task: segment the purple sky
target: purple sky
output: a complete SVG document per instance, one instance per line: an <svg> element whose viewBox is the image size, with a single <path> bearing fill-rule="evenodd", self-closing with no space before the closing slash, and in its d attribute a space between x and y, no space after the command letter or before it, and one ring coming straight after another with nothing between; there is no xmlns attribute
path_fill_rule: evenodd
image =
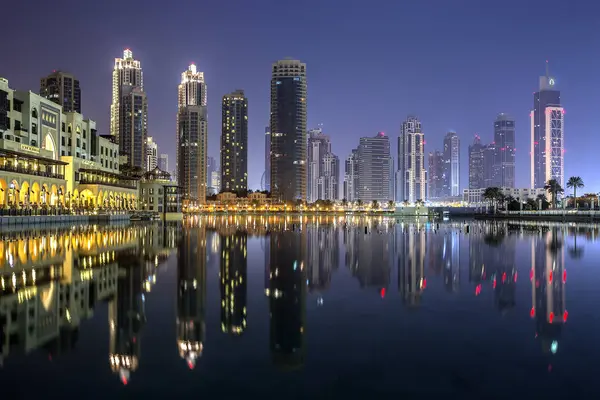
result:
<svg viewBox="0 0 600 400"><path fill-rule="evenodd" d="M486 143L492 140L494 119L500 111L515 116L517 128L517 186L529 185L529 116L539 76L544 74L546 59L556 79L566 111L566 176L579 175L586 181L586 191L600 191L600 178L596 172L600 147L594 136L599 131L600 93L597 74L600 70L600 4L594 1L520 0L491 1L475 0L363 1L305 0L299 3L278 0L169 2L155 0L103 1L58 0L50 3L39 0L10 1L1 8L4 18L0 76L6 77L13 89L39 91L39 78L55 69L70 71L81 80L83 115L97 121L99 132L108 133L112 66L125 47L131 48L135 58L141 60L149 103L149 133L170 157L170 168L174 168L176 96L180 75L193 60L204 74L208 85L209 155L219 158L220 104L222 95L240 87L249 98L249 187L258 188L264 168L264 128L268 121L270 68L273 61L289 56L307 63L309 129L321 123L333 141L333 151L343 160L362 136L371 136L382 130L392 138L392 150L396 156L397 138L402 120L411 112L421 117L427 141L426 152L441 149L445 131L454 129L461 138L461 189L468 185L467 147L476 132Z"/></svg>

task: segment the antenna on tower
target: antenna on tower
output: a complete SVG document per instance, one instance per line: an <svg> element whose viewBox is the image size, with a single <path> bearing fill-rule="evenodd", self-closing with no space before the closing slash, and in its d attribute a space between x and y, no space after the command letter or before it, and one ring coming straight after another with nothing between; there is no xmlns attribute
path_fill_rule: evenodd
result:
<svg viewBox="0 0 600 400"><path fill-rule="evenodd" d="M546 77L547 77L551 76L549 74L549 62L550 61L546 60Z"/></svg>

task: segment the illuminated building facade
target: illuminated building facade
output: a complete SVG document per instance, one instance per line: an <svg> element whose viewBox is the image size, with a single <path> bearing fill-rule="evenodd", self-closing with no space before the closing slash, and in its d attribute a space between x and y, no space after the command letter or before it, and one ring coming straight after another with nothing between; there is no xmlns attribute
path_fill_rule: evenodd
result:
<svg viewBox="0 0 600 400"><path fill-rule="evenodd" d="M207 89L203 72L197 71L196 64L191 64L188 69L181 74L181 82L178 87L178 105L176 142L177 146L177 182L181 188L184 207L192 207L199 204L204 204L206 198L207 180L207 151L208 141L207 118Z"/></svg>
<svg viewBox="0 0 600 400"><path fill-rule="evenodd" d="M128 164L145 170L148 110L147 100L143 85L143 75L140 61L134 59L131 50L125 49L122 58L115 58L112 80L112 98L111 111L110 132L115 138L119 146L120 155L127 155Z"/></svg>
<svg viewBox="0 0 600 400"><path fill-rule="evenodd" d="M515 188L515 123L514 119L505 113L501 113L497 117L494 123L494 142L497 148L495 164L497 173L497 182L496 186L501 187L506 187Z"/></svg>
<svg viewBox="0 0 600 400"><path fill-rule="evenodd" d="M183 220L181 194L178 186L172 182L168 172L156 168L153 170L145 173L140 180L140 204L139 209L143 211L157 212L163 220Z"/></svg>
<svg viewBox="0 0 600 400"><path fill-rule="evenodd" d="M444 196L450 196L454 197L460 195L460 140L456 132L448 132L444 139L444 171L443 175L444 179L444 188L443 192Z"/></svg>
<svg viewBox="0 0 600 400"><path fill-rule="evenodd" d="M9 87L7 79L0 79L0 212L13 215L50 214L62 209L88 209L131 210L137 208L138 189L137 180L120 175L118 144L114 143L114 138L98 135L95 122L73 112L63 112L60 106L30 91L15 91Z"/></svg>
<svg viewBox="0 0 600 400"><path fill-rule="evenodd" d="M264 182L261 186L262 190L270 191L271 173L271 138L270 125L265 128L265 170L264 175L262 181Z"/></svg>
<svg viewBox="0 0 600 400"><path fill-rule="evenodd" d="M359 200L359 164L358 149L353 149L351 153L347 158L345 162L344 188L344 192L343 197L349 202L353 202Z"/></svg>
<svg viewBox="0 0 600 400"><path fill-rule="evenodd" d="M534 93L534 107L530 114L531 122L531 153L530 157L531 167L531 188L543 188L549 180L554 179L564 188L564 109L561 105L560 92L556 87L556 79L550 76L547 68L546 75L539 78L539 91Z"/></svg>
<svg viewBox="0 0 600 400"><path fill-rule="evenodd" d="M247 312L246 308L247 300L247 233L231 229L233 230L227 234L222 235L220 240L221 246L220 275L221 297L221 327L223 332L238 335L242 334L245 330L247 326Z"/></svg>
<svg viewBox="0 0 600 400"><path fill-rule="evenodd" d="M306 131L307 117L307 97L306 64L296 60L280 60L272 65L270 118L271 140L271 153L270 186L273 197L279 201L294 201L299 199L305 201L307 197L307 180L306 151L307 135Z"/></svg>
<svg viewBox="0 0 600 400"><path fill-rule="evenodd" d="M146 168L146 171L151 171L155 169L158 165L158 147L156 142L154 142L153 138L149 136L146 140L146 160L145 164Z"/></svg>
<svg viewBox="0 0 600 400"><path fill-rule="evenodd" d="M61 71L53 71L51 74L45 77L40 80L40 95L45 98L61 106L64 112L73 112L81 114L81 92L79 80L77 79L71 74Z"/></svg>
<svg viewBox="0 0 600 400"><path fill-rule="evenodd" d="M221 144L221 187L223 191L242 193L246 192L248 187L248 101L244 94L243 90L237 90L224 96L222 100L222 121Z"/></svg>
<svg viewBox="0 0 600 400"><path fill-rule="evenodd" d="M270 346L274 364L284 368L296 368L304 365L306 340L305 336L306 320L306 267L305 263L306 251L306 235L304 231L299 232L287 230L273 230L270 236L269 294L270 310Z"/></svg>
<svg viewBox="0 0 600 400"><path fill-rule="evenodd" d="M429 199L439 199L444 197L444 158L442 153L438 151L434 151L429 153L428 162L428 175L429 181L428 183Z"/></svg>
<svg viewBox="0 0 600 400"><path fill-rule="evenodd" d="M184 230L178 246L177 261L177 317L176 321L177 331L177 346L180 357L186 361L190 369L194 368L198 359L202 356L205 341L206 329L205 322L206 308L206 228L202 226L193 226Z"/></svg>
<svg viewBox="0 0 600 400"><path fill-rule="evenodd" d="M360 143L358 147L358 199L368 204L373 201L377 201L381 204L385 204L394 197L390 191L390 180L392 179L390 165L392 161L390 154L390 145L389 138L383 132L379 132L376 136L360 138Z"/></svg>
<svg viewBox="0 0 600 400"><path fill-rule="evenodd" d="M424 152L425 140L421 122L416 116L410 116L402 123L400 135L398 139L398 164L396 188L396 201L402 202L407 201L414 204L417 200L428 200L427 176L427 172L424 162Z"/></svg>
<svg viewBox="0 0 600 400"><path fill-rule="evenodd" d="M485 146L481 142L479 135L475 135L472 145L468 146L469 162L469 189L480 189L486 187L484 178L485 176L484 152Z"/></svg>

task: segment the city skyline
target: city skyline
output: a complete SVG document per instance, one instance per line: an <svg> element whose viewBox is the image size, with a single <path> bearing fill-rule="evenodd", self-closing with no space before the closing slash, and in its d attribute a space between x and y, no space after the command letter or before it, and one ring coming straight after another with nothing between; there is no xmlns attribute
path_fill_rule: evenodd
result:
<svg viewBox="0 0 600 400"><path fill-rule="evenodd" d="M348 50L344 47L331 50L331 54L310 50L309 40L284 39L290 44L283 52L276 44L283 42L283 38L268 38L245 66L229 62L230 55L218 56L217 50L233 39L232 34L218 35L224 30L211 22L203 30L212 30L218 39L216 43L201 49L156 39L156 34L141 35L151 27L140 26L130 33L112 34L93 43L98 52L87 58L61 51L46 51L33 62L29 54L19 63L8 64L1 72L15 88L37 90L40 78L54 69L71 72L81 82L83 113L98 122L98 129L101 134L109 133L107 106L110 102L110 94L106 89L111 57L129 45L145 68L144 90L148 93L149 120L148 135L154 136L163 152L174 158L173 121L176 106L171 95L161 96L173 82L181 68L192 59L204 70L213 95L209 102L209 117L213 122L209 128L209 155L217 156L219 132L218 118L220 97L236 86L243 87L253 105L253 118L249 125L249 138L257 138L264 130L264 121L268 119L268 64L288 54L307 63L310 70L308 117L308 127L322 123L336 145L336 154L344 160L360 137L382 130L395 141L401 116L415 112L424 123L428 137L427 152L431 150L429 143L438 143L449 129L455 129L467 144L476 132L487 142L491 131L489 123L499 112L506 112L516 120L516 143L517 187L529 186L529 137L529 112L531 108L531 93L537 90L537 77L543 74L545 60L549 60L562 92L562 102L567 111L565 176L580 175L586 162L592 162L592 155L585 151L586 133L592 134L594 129L592 116L599 103L598 95L589 90L586 83L593 81L592 66L597 64L594 56L577 50L589 45L589 38L582 31L590 14L581 9L576 12L581 20L580 26L564 33L562 40L572 46L566 53L547 43L531 48L520 38L528 32L551 33L550 28L530 17L536 7L528 4L515 12L515 33L495 33L489 24L492 13L470 10L461 19L468 18L469 23L448 33L442 22L433 33L415 38L416 53L433 53L438 62L453 51L463 55L476 39L470 39L461 44L456 40L477 27L480 40L498 41L504 38L502 46L513 51L513 59L497 63L484 59L493 51L487 48L482 55L468 55L440 72L399 64L399 74L383 82L377 75L375 66L361 74L364 91L360 107L355 101L348 102L345 113L334 103L336 96L350 95L340 84L364 67L364 59L381 53L384 43L368 49L355 65L336 75L331 68ZM258 189L265 166L257 160L249 160L249 188ZM381 29L375 26L376 18L388 18L381 10L371 10L362 16L366 25L376 28L361 43L368 41ZM461 147L461 188L468 182L467 145ZM426 16L429 21L443 21L440 14L451 15L458 13L449 5L441 5L437 11ZM386 12L391 16L399 10L417 12L426 6L414 5L402 7L391 4ZM321 14L302 12L305 18L312 20L334 13L330 6L322 6ZM450 104L432 95L441 91L454 92L458 99ZM215 18L225 12L221 6L213 3L206 11ZM328 42L341 38L340 33L320 30ZM249 151L258 155L263 146L250 140ZM347 113L361 113L360 121L345 121ZM587 186L598 186L594 176L583 176ZM394 63L397 56L384 55L382 64ZM359 19L359 13L349 11L348 21ZM258 14L250 12L248 22L257 22ZM389 28L397 35L410 27ZM73 16L81 11L76 7L64 12ZM423 64L433 65L431 55L422 59ZM92 40L87 31L79 40ZM576 160L569 157L570 153L584 155ZM7 43L7 50L16 49L15 43ZM165 7L165 16L175 11ZM494 98L481 102L491 92ZM545 3L544 14L552 7ZM49 23L39 20L41 28ZM253 38L257 39L265 33L259 32ZM577 59L568 56L573 52L578 55ZM437 42L446 43L445 51ZM397 117L391 110L400 110ZM240 18L237 10L233 18ZM394 142L391 151L396 154Z"/></svg>

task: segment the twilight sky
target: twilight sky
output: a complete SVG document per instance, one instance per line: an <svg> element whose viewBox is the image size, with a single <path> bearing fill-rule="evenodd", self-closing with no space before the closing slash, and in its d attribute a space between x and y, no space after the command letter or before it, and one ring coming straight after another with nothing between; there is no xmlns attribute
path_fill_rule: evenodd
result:
<svg viewBox="0 0 600 400"><path fill-rule="evenodd" d="M539 76L545 73L545 60L549 60L551 73L555 75L565 109L566 177L579 174L586 183L585 192L600 192L600 176L596 173L600 146L594 135L599 133L600 93L597 74L600 70L600 2L585 0L369 0L304 0L300 2L277 0L130 1L28 0L9 2L2 7L4 39L0 46L0 76L7 78L12 89L39 91L39 78L56 69L70 71L80 79L82 90L82 110L85 116L97 121L99 133L108 133L112 67L127 46L142 63L149 104L149 133L159 143L159 151L169 153L170 170L174 168L177 89L181 74L193 60L204 74L208 85L209 155L219 158L221 96L235 89L244 89L249 100L249 187L258 189L264 168L264 130L269 118L269 87L271 62L291 56L307 63L309 129L322 122L325 133L331 135L333 150L343 161L362 136L372 136L381 130L392 138L392 151L396 159L400 123L412 112L422 119L427 152L442 148L442 139L447 130L455 130L461 138L461 189L468 186L467 148L477 132L486 143L492 140L494 118L502 111L516 117L517 187L529 186L529 116Z"/></svg>

